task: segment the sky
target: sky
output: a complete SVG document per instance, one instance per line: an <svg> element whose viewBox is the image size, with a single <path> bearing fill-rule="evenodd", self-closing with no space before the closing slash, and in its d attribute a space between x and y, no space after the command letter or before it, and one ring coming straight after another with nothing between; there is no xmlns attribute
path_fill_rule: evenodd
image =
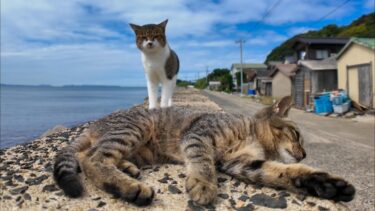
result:
<svg viewBox="0 0 375 211"><path fill-rule="evenodd" d="M132 23L140 25L152 23L159 23L166 19L169 20L166 33L169 45L179 55L181 65L178 79L191 80L205 76L206 68L210 71L215 68L230 68L232 63L238 63L240 59L239 45L234 42L239 39L245 39L243 56L244 62L263 63L269 52L275 47L292 36L309 30L318 29L328 24L347 25L360 16L374 11L374 0L350 0L343 7L336 8L348 0L311 0L307 1L295 0L204 0L77 0L55 1L47 0L1 0L1 83L33 85L45 84L56 85L100 85L145 86L146 83L139 50L135 47L134 34L128 24ZM322 19L326 14L330 15Z"/></svg>

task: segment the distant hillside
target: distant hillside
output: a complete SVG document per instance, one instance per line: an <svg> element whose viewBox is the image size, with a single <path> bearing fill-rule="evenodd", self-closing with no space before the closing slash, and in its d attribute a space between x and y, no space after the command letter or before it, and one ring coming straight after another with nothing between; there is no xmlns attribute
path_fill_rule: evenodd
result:
<svg viewBox="0 0 375 211"><path fill-rule="evenodd" d="M355 37L353 36L360 37L375 37L375 13L369 13L371 14L364 15L356 20L355 20L349 25L340 27L334 24L328 25L317 31L309 31L305 33L299 34L287 40L279 46L273 49L266 59L265 62L276 60L281 60L285 56L293 54L293 51L291 47L292 42L295 37Z"/></svg>

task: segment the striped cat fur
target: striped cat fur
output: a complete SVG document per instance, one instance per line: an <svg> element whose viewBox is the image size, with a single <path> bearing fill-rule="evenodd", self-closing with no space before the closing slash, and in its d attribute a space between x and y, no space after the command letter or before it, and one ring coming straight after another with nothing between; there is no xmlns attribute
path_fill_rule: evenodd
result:
<svg viewBox="0 0 375 211"><path fill-rule="evenodd" d="M217 185L216 170L221 171L245 182L279 188L284 188L290 191L306 194L337 201L351 201L355 194L355 188L344 179L299 163L306 155L303 145L303 138L296 124L286 118L288 112L291 106L291 97L285 97L272 106L262 109L253 117L221 113L204 113L183 108L139 109L133 109L117 112L95 122L75 141L58 153L54 167L54 177L57 184L69 197L80 197L84 191L79 175L80 169L99 188L117 197L140 206L151 204L155 194L153 188L136 179L140 176L140 167L147 165L166 163L185 164L187 173L186 190L192 200L199 204L206 205L214 202L217 194Z"/></svg>

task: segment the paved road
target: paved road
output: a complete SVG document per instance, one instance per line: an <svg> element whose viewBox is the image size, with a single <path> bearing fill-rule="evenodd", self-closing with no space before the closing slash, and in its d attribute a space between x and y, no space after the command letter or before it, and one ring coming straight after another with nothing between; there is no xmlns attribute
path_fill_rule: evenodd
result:
<svg viewBox="0 0 375 211"><path fill-rule="evenodd" d="M347 204L351 210L375 210L375 177L374 132L375 130L373 118L366 122L361 122L347 119L323 117L292 108L290 112L289 117L298 123L302 131L305 138L305 148L307 152L307 158L302 162L315 167L333 173L347 179L356 187L357 191L356 198L351 202ZM237 96L217 92L203 91L204 94L216 103L227 112L233 113L252 114L264 106L251 100Z"/></svg>

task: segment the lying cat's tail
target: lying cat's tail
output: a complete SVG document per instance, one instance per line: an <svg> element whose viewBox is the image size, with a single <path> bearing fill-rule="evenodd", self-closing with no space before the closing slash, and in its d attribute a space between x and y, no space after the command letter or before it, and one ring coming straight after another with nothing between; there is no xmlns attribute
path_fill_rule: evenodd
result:
<svg viewBox="0 0 375 211"><path fill-rule="evenodd" d="M53 173L54 179L59 187L63 190L65 194L71 197L76 198L81 196L84 189L78 174L81 170L78 162L75 156L75 153L85 150L91 146L90 137L85 131L80 137L71 144L60 151L55 158L54 171Z"/></svg>

